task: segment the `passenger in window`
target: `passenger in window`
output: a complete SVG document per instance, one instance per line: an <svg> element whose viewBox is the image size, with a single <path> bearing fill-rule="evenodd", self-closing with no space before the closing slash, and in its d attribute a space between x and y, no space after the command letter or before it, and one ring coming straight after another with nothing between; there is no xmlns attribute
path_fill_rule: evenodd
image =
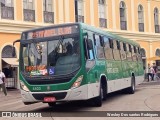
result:
<svg viewBox="0 0 160 120"><path fill-rule="evenodd" d="M66 46L66 51L67 49L66 54L67 55L72 55L72 49L73 49L71 44L70 43L69 41Z"/></svg>

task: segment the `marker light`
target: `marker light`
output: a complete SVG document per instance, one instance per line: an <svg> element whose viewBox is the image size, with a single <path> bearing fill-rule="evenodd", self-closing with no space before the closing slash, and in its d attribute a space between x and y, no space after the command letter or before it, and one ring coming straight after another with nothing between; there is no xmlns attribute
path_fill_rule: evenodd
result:
<svg viewBox="0 0 160 120"><path fill-rule="evenodd" d="M77 78L77 79L73 84L71 88L75 88L79 87L83 79L83 75L81 75L81 76Z"/></svg>
<svg viewBox="0 0 160 120"><path fill-rule="evenodd" d="M27 92L29 92L29 90L26 85L22 82L20 82L20 85L21 89L22 89Z"/></svg>

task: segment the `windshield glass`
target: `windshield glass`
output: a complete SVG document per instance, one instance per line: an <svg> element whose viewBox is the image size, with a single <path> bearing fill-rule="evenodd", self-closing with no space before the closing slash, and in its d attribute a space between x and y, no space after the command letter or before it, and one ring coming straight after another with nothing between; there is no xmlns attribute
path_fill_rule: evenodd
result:
<svg viewBox="0 0 160 120"><path fill-rule="evenodd" d="M49 75L53 75L68 74L73 72L77 70L80 66L80 52L79 41L78 37L73 37L69 38L65 38L55 39L49 41L34 43L28 43L22 44L22 59L23 66L21 66L24 73L29 75L30 76Z"/></svg>

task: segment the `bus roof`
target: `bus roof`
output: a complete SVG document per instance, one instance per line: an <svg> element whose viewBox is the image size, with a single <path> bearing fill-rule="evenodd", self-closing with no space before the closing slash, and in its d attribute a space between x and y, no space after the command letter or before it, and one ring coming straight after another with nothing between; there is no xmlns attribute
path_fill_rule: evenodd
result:
<svg viewBox="0 0 160 120"><path fill-rule="evenodd" d="M109 36L110 37L114 39L120 40L120 41L131 44L132 45L140 46L138 43L132 40L119 36L113 33L106 30L103 30L99 28L97 28L93 26L88 25L84 23L80 23L82 28L92 31L98 33Z"/></svg>
<svg viewBox="0 0 160 120"><path fill-rule="evenodd" d="M23 32L23 33L35 31L46 29L49 29L55 27L60 27L64 26L77 25L81 23L65 23L63 24L57 24L48 26L44 26L36 28L31 29L24 31Z"/></svg>
<svg viewBox="0 0 160 120"><path fill-rule="evenodd" d="M76 22L74 23L67 23L54 25L42 27L37 28L25 31L23 33L35 31L46 29L49 29L55 27L67 26L74 25L80 25L81 27L81 28L89 30L94 32L108 36L114 39L116 39L122 41L126 43L128 43L132 45L140 46L138 43L132 40L130 40L126 38L124 38L108 31L100 29L101 28L97 28L93 26L85 24L86 23L80 23Z"/></svg>

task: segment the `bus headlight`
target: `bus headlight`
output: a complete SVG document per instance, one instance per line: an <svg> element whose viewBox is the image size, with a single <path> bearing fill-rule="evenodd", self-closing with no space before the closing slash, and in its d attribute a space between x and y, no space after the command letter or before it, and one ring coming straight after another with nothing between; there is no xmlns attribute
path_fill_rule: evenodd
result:
<svg viewBox="0 0 160 120"><path fill-rule="evenodd" d="M80 76L79 76L75 82L73 84L71 88L75 88L79 87L83 79L83 75L82 75Z"/></svg>
<svg viewBox="0 0 160 120"><path fill-rule="evenodd" d="M20 85L21 89L22 89L27 92L29 92L29 90L26 85L22 82L20 82Z"/></svg>

